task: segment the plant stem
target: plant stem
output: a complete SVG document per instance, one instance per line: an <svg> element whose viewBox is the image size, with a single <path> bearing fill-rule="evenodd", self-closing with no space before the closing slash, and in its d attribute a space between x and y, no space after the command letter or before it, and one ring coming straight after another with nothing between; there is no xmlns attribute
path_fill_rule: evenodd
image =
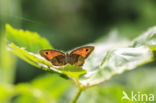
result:
<svg viewBox="0 0 156 103"><path fill-rule="evenodd" d="M71 103L76 103L76 101L77 101L79 97L82 92L82 90L83 89L79 88L76 94L72 100Z"/></svg>

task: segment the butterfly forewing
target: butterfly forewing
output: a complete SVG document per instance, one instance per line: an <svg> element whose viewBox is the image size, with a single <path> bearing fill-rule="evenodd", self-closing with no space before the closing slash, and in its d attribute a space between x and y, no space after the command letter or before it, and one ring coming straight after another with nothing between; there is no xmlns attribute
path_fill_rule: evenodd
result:
<svg viewBox="0 0 156 103"><path fill-rule="evenodd" d="M86 47L79 48L71 52L70 55L75 54L80 55L84 58L87 58L89 55L94 49L94 47L92 46L84 46Z"/></svg>

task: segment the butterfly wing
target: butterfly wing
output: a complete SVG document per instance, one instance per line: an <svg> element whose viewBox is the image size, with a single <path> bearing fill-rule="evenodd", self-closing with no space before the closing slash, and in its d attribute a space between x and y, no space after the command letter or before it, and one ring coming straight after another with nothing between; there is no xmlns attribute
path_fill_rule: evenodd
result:
<svg viewBox="0 0 156 103"><path fill-rule="evenodd" d="M69 59L69 61L68 62L73 65L80 66L82 66L84 64L84 60L86 60L80 55L74 54L70 54Z"/></svg>
<svg viewBox="0 0 156 103"><path fill-rule="evenodd" d="M49 61L54 65L57 66L61 66L66 64L65 59L65 54L61 52L54 50L46 49L44 50L40 50L39 53L40 55Z"/></svg>
<svg viewBox="0 0 156 103"><path fill-rule="evenodd" d="M71 52L69 56L70 56L70 62L69 60L70 64L78 65L76 66L82 66L83 65L85 60L90 54L94 49L94 47L92 46L84 46L86 47L82 47L75 50Z"/></svg>

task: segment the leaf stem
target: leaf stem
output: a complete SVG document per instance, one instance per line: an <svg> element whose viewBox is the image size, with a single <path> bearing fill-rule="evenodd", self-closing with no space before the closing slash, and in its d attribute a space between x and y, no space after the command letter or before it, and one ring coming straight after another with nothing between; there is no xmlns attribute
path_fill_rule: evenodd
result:
<svg viewBox="0 0 156 103"><path fill-rule="evenodd" d="M71 103L76 103L76 102L80 96L82 92L82 89L80 88L78 88L78 90L76 94L72 100Z"/></svg>

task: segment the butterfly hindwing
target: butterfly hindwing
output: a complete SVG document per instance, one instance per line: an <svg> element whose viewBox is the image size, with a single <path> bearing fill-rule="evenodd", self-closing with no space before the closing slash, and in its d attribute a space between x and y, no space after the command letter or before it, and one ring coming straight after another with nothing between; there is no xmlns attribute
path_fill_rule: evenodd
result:
<svg viewBox="0 0 156 103"><path fill-rule="evenodd" d="M85 60L81 55L73 54L71 54L69 58L70 58L68 62L73 65L82 66L84 64L84 60Z"/></svg>
<svg viewBox="0 0 156 103"><path fill-rule="evenodd" d="M61 52L55 50L45 49L46 50L42 50L39 52L41 56L48 60L49 61L54 65L57 66L61 66L66 64L65 59L65 54Z"/></svg>
<svg viewBox="0 0 156 103"><path fill-rule="evenodd" d="M52 62L53 65L58 66L62 66L66 64L65 57L66 56L61 55L57 55L59 56L54 57L51 62Z"/></svg>

